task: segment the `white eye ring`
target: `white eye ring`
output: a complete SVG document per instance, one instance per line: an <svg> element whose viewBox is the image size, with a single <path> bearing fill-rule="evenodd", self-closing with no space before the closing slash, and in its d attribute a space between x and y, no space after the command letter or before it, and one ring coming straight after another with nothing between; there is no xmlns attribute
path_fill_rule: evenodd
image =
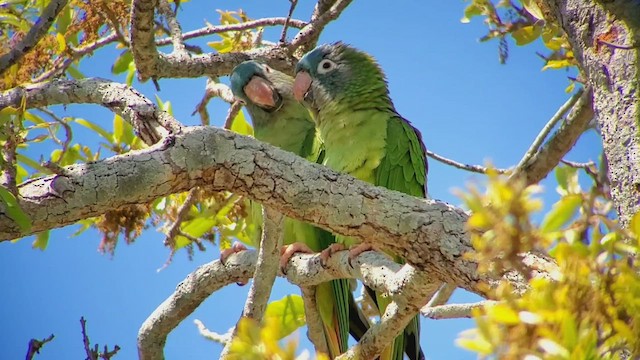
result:
<svg viewBox="0 0 640 360"><path fill-rule="evenodd" d="M333 70L337 67L336 63L328 59L324 59L318 64L317 71L320 74L325 74Z"/></svg>

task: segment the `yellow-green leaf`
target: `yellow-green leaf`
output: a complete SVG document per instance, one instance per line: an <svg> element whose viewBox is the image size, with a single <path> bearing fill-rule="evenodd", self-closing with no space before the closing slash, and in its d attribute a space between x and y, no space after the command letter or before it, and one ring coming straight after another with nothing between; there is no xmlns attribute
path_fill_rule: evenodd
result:
<svg viewBox="0 0 640 360"><path fill-rule="evenodd" d="M56 36L56 40L58 44L58 52L61 53L65 51L66 49L66 41L64 37L61 33L57 33Z"/></svg>
<svg viewBox="0 0 640 360"><path fill-rule="evenodd" d="M28 231L31 227L31 220L27 214L20 207L16 198L9 190L2 186L0 186L0 200L4 205L6 213L20 228L23 231Z"/></svg>
<svg viewBox="0 0 640 360"><path fill-rule="evenodd" d="M511 35L515 40L517 45L521 46L528 44L532 42L538 38L542 32L542 26L536 25L531 25L529 26L525 26L511 33Z"/></svg>
<svg viewBox="0 0 640 360"><path fill-rule="evenodd" d="M274 319L280 324L280 332L278 339L284 338L305 324L306 320L305 319L303 301L301 297L297 295L288 295L279 300L273 301L267 305L264 317L264 321L268 323L268 319Z"/></svg>
<svg viewBox="0 0 640 360"><path fill-rule="evenodd" d="M251 125L247 121L242 111L239 111L235 118L233 119L231 127L231 131L244 135L253 135L253 129Z"/></svg>
<svg viewBox="0 0 640 360"><path fill-rule="evenodd" d="M571 194L565 196L552 206L552 209L547 213L542 222L540 229L543 233L553 232L558 230L570 220L574 217L582 202L582 196L579 194Z"/></svg>
<svg viewBox="0 0 640 360"><path fill-rule="evenodd" d="M539 20L541 20L544 18L542 12L535 1L533 0L521 0L522 4L528 13L530 14L534 17Z"/></svg>
<svg viewBox="0 0 640 360"><path fill-rule="evenodd" d="M560 69L573 66L573 61L569 59L561 59L559 60L551 60L547 61L546 65L542 68L543 71L549 69Z"/></svg>
<svg viewBox="0 0 640 360"><path fill-rule="evenodd" d="M108 141L112 141L112 135L103 128L100 126L94 123L84 119L78 118L77 117L74 121L79 124L88 128L94 131Z"/></svg>
<svg viewBox="0 0 640 360"><path fill-rule="evenodd" d="M49 230L45 230L47 231L43 231L36 234L36 238L33 243L31 248L38 249L39 249L43 251L47 248L50 232Z"/></svg>

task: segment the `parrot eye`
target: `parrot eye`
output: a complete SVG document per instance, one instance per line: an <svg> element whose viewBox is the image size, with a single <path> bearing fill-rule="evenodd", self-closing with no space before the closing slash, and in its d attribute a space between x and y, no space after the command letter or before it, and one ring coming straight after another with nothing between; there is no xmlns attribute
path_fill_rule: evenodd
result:
<svg viewBox="0 0 640 360"><path fill-rule="evenodd" d="M337 65L336 64L336 63L328 59L324 59L318 64L317 71L320 74L325 74L335 69Z"/></svg>

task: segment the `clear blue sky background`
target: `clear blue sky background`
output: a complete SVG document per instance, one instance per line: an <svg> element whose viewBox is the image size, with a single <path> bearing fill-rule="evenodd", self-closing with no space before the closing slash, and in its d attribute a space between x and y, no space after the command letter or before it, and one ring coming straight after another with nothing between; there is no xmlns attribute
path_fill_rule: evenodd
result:
<svg viewBox="0 0 640 360"><path fill-rule="evenodd" d="M476 40L487 31L479 18L467 25L460 22L465 3L461 1L424 2L355 1L339 19L327 27L321 38L322 42L344 41L373 54L387 73L392 97L399 112L422 131L427 147L440 154L465 163L481 164L488 159L501 168L516 164L540 129L568 97L564 90L568 83L566 71L541 71L542 63L534 51L544 51L539 44L518 49L512 42L507 66L498 64L497 42L481 43ZM175 288L178 283L197 267L219 257L216 249L197 254L191 262L184 253L179 253L170 267L157 273L168 257L168 250L162 246L163 235L151 228L131 246L119 245L114 258L96 252L101 235L92 229L77 237L70 237L76 226L53 231L47 251L31 250L32 239L0 243L0 359L23 359L30 339L56 334L55 340L45 346L39 359L77 359L85 357L81 338L79 317L87 318L90 341L122 347L118 359L137 358L136 335L141 323ZM168 359L194 359L217 358L221 347L200 337L192 321L199 318L213 331L224 332L237 321L248 288L232 285L216 293L169 336L165 354ZM194 1L184 4L180 17L185 31L202 27L204 19L217 23L216 8L233 10L242 7L253 18L286 15L289 1ZM455 346L454 340L459 332L474 325L470 320L424 321L421 342L429 359L474 359L474 355ZM186 124L197 124L199 119L190 115L203 93L205 79L189 80L161 80L159 97L172 102L176 118ZM456 204L461 203L452 193L452 189L462 188L472 179L482 179L430 160L429 189L432 197ZM83 62L82 69L87 76L98 76L124 82L124 77L109 74L115 50L102 50ZM576 161L597 160L601 148L597 134L590 130L566 158ZM110 129L113 114L94 106L68 106L66 115L86 117ZM217 99L210 106L213 124L221 125L227 106ZM313 1L301 1L294 17L308 20ZM556 198L552 178L543 182L546 207ZM274 289L273 299L298 290L279 280ZM476 301L477 297L458 290L451 301L459 302ZM153 100L156 91L151 84L133 84ZM276 41L281 31L277 29L266 33L266 39ZM303 329L296 334L305 348L309 346ZM84 135L79 128L76 138ZM289 39L296 33L291 29Z"/></svg>

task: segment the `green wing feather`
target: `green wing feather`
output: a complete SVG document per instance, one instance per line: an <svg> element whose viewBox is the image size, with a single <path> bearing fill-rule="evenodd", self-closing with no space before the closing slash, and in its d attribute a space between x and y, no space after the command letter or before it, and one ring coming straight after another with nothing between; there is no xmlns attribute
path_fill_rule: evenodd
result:
<svg viewBox="0 0 640 360"><path fill-rule="evenodd" d="M423 198L427 196L426 181L427 172L426 155L422 143L420 133L404 119L397 115L391 117L387 124L387 145L386 154L376 172L376 185L385 187L389 189L399 191L414 196ZM391 358L396 359L402 359L402 350L410 343L414 347L411 352L420 358L421 349L419 343L420 326L419 317L415 316L404 330L404 336L398 336L395 340ZM377 297L382 310L388 305L389 299ZM402 263L402 259L396 256L395 261Z"/></svg>

